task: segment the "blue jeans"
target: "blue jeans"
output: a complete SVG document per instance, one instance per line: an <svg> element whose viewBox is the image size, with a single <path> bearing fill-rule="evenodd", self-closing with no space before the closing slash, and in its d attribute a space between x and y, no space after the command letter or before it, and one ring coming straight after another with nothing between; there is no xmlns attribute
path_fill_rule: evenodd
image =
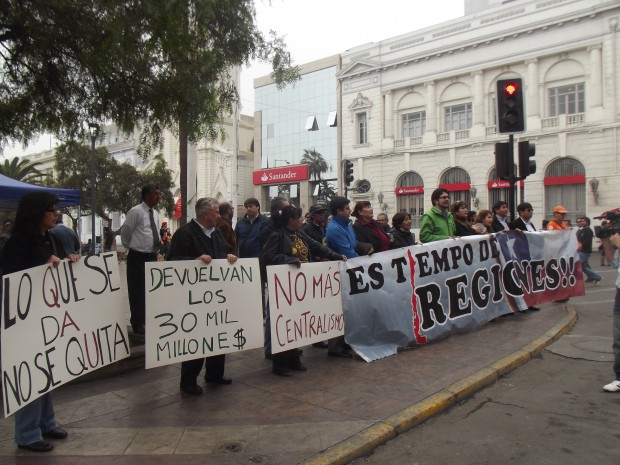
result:
<svg viewBox="0 0 620 465"><path fill-rule="evenodd" d="M613 311L613 341L614 361L614 365L615 379L620 381L620 288L617 288L616 293L614 306Z"/></svg>
<svg viewBox="0 0 620 465"><path fill-rule="evenodd" d="M47 393L40 397L14 413L15 421L15 441L17 445L29 445L42 439L42 433L51 431L57 427L55 419L52 400L51 393Z"/></svg>
<svg viewBox="0 0 620 465"><path fill-rule="evenodd" d="M582 270L587 276L589 280L599 281L603 278L592 270L589 264L589 258L591 254L579 252L579 256L582 266Z"/></svg>

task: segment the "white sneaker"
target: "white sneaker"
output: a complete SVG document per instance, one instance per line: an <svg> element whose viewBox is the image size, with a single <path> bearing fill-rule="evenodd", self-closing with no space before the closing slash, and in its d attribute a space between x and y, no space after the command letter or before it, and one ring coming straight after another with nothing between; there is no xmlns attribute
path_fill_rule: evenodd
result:
<svg viewBox="0 0 620 465"><path fill-rule="evenodd" d="M620 381L618 380L616 380L604 386L603 389L608 392L619 392L620 390Z"/></svg>

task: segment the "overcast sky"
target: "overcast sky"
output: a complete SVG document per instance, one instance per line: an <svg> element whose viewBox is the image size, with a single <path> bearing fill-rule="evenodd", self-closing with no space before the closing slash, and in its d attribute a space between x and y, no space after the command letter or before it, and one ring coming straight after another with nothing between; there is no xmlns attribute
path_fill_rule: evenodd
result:
<svg viewBox="0 0 620 465"><path fill-rule="evenodd" d="M464 0L313 0L309 1L295 0L256 0L257 24L264 34L268 35L270 29L275 30L279 36L283 36L295 64L302 64L346 51L347 49L371 42L376 42L464 16ZM254 115L254 100L253 79L270 74L269 64L256 63L242 71L240 94L243 114ZM4 154L7 159L17 155L33 153L53 148L57 142L48 136L44 136L24 151L20 145L5 147Z"/></svg>

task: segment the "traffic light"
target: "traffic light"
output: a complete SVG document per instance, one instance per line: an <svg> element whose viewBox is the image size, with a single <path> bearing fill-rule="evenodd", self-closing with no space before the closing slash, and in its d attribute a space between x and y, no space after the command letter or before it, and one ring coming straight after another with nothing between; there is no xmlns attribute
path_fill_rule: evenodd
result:
<svg viewBox="0 0 620 465"><path fill-rule="evenodd" d="M536 162L529 159L535 156L535 144L528 141L522 141L518 143L519 174L519 177L524 178L531 174L534 174L536 171Z"/></svg>
<svg viewBox="0 0 620 465"><path fill-rule="evenodd" d="M514 163L511 156L510 144L505 142L500 142L495 144L495 164L497 175L497 177L501 179L510 177L513 173L514 169Z"/></svg>
<svg viewBox="0 0 620 465"><path fill-rule="evenodd" d="M350 160L345 160L345 170L344 176L345 184L346 186L350 186L354 179L353 172L353 162Z"/></svg>
<svg viewBox="0 0 620 465"><path fill-rule="evenodd" d="M497 82L497 133L512 133L525 131L525 114L522 78L499 80Z"/></svg>

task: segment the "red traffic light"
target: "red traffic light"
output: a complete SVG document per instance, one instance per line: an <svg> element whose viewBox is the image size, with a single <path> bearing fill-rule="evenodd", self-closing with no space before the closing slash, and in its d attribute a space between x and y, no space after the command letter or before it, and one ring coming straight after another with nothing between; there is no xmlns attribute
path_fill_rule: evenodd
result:
<svg viewBox="0 0 620 465"><path fill-rule="evenodd" d="M517 84L511 82L507 84L506 84L504 88L505 93L511 96L515 94L517 92L518 88Z"/></svg>

